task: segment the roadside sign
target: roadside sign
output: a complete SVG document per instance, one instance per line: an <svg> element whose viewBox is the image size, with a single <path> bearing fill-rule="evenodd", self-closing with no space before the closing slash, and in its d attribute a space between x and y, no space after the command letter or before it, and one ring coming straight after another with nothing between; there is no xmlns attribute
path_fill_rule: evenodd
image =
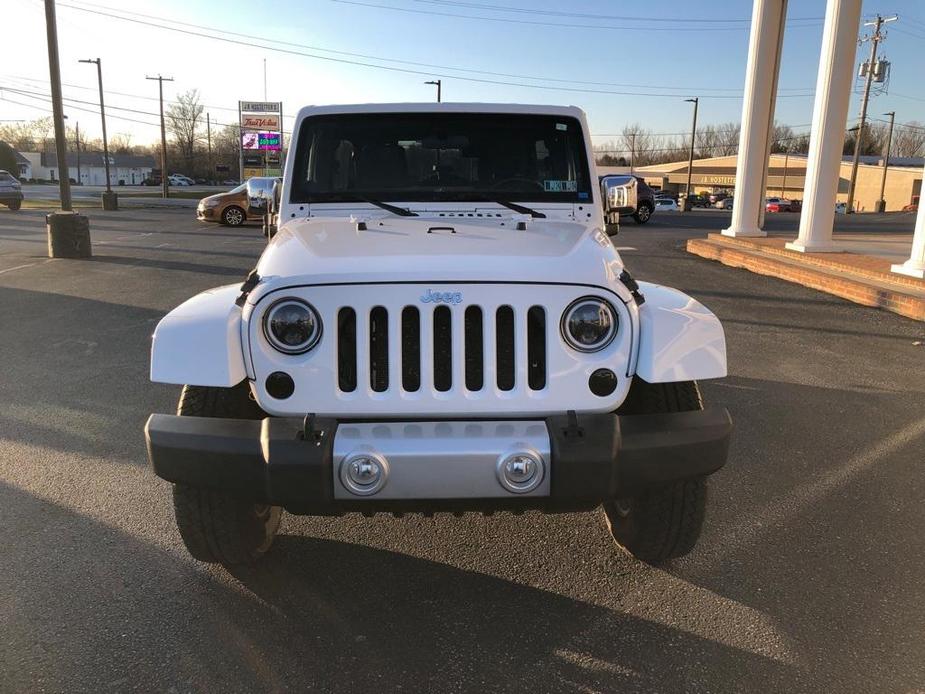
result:
<svg viewBox="0 0 925 694"><path fill-rule="evenodd" d="M263 113L277 113L281 111L281 102L251 101L240 101L240 109L242 112Z"/></svg>

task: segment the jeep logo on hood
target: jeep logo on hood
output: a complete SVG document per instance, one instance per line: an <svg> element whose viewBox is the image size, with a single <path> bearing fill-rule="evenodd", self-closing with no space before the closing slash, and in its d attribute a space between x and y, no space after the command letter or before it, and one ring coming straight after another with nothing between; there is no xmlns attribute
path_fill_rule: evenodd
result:
<svg viewBox="0 0 925 694"><path fill-rule="evenodd" d="M433 303L458 304L462 302L462 292L438 292L428 289L426 293L419 298L422 303Z"/></svg>

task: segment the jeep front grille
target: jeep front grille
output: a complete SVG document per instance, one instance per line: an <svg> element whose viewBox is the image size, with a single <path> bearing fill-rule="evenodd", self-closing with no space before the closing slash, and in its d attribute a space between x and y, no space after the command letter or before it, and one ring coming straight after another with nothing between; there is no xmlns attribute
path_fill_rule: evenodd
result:
<svg viewBox="0 0 925 694"><path fill-rule="evenodd" d="M390 340L398 340L402 391L413 393L420 390L422 369L428 370L434 390L445 393L454 388L454 357L462 359L465 389L472 392L482 391L486 384L486 352L493 356L495 384L500 391L513 391L517 385L517 353L525 355L527 362L522 372L527 374L527 387L534 392L544 390L547 380L546 347L546 312L542 306L528 306L525 316L517 316L514 307L507 305L498 307L488 326L482 307L476 305L464 306L440 305L423 309L406 305L399 311L400 319L397 326L390 319L389 308L374 306L364 319L368 327L365 331L357 331L357 312L349 307L339 309L337 324L337 352L338 388L347 394L356 390L358 383L363 383L365 369L370 390L377 393L387 392L397 384L390 383ZM526 349L517 346L518 332L515 327L518 320L526 322L526 330L521 333ZM358 349L358 333L368 335L368 349ZM366 352L366 363L358 365L358 355ZM453 335L454 325L462 331L463 335ZM390 326L399 330L399 335L390 335ZM431 355L426 364L422 362L422 355ZM454 348L455 343L462 346L461 354Z"/></svg>

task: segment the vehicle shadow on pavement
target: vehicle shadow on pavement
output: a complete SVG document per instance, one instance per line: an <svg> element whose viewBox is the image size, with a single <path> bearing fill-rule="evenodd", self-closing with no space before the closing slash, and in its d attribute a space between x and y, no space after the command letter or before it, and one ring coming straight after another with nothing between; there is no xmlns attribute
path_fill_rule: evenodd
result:
<svg viewBox="0 0 925 694"><path fill-rule="evenodd" d="M719 691L734 683L780 681L789 669L782 663L661 624L537 588L419 558L357 544L289 535L279 537L273 550L258 567L231 570L234 576L287 624L302 643L320 643L328 654L323 662L304 660L289 665L290 672L304 670L306 677L321 668L330 689L349 691L396 688L404 684L415 691L547 691L686 690L691 681L709 682L709 689Z"/></svg>

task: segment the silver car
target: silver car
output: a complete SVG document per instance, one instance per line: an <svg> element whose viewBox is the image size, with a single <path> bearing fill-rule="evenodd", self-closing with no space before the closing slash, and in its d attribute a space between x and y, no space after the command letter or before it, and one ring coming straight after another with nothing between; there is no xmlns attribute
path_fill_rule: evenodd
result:
<svg viewBox="0 0 925 694"><path fill-rule="evenodd" d="M6 205L11 210L19 210L24 196L21 189L20 181L6 170L0 170L0 204Z"/></svg>

